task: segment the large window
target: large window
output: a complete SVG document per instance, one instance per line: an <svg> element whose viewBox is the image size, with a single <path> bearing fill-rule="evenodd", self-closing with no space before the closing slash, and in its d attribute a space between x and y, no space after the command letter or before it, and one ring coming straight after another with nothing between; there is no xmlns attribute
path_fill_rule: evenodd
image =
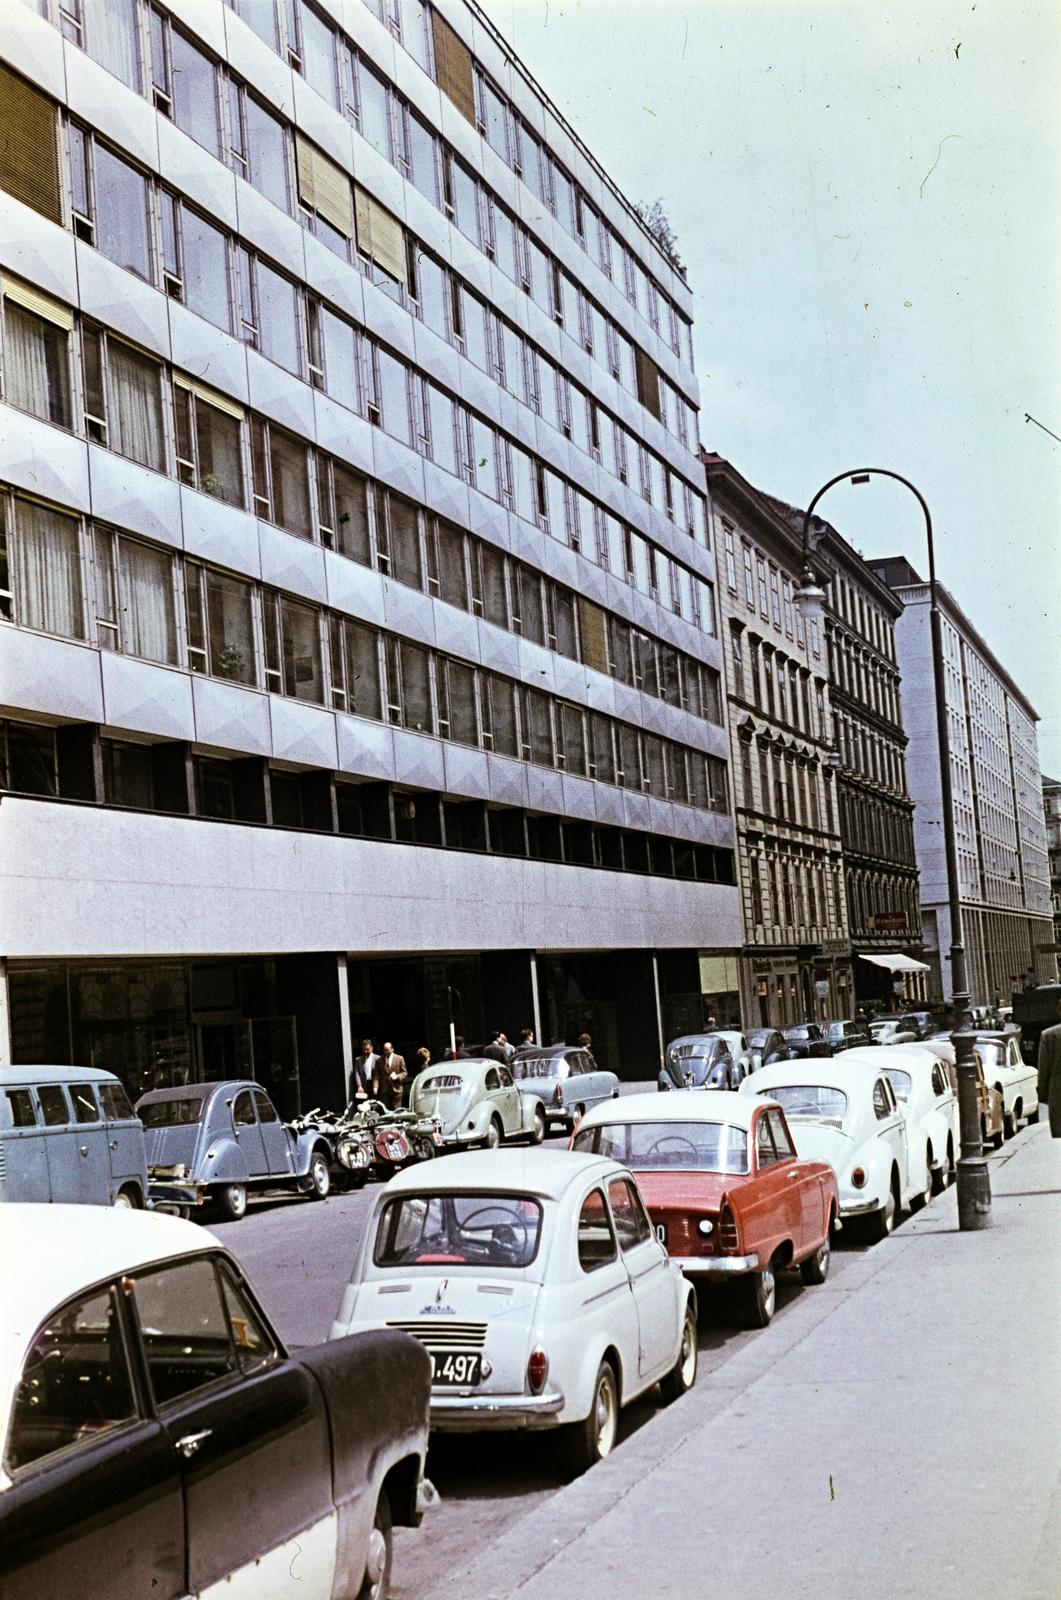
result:
<svg viewBox="0 0 1061 1600"><path fill-rule="evenodd" d="M115 451L157 471L165 471L165 445L162 416L161 365L117 340L106 339L108 444ZM82 339L102 338L86 332Z"/></svg>
<svg viewBox="0 0 1061 1600"><path fill-rule="evenodd" d="M81 47L98 63L135 91L141 89L137 45L137 0L65 0L59 10L64 34Z"/></svg>
<svg viewBox="0 0 1061 1600"><path fill-rule="evenodd" d="M333 703L339 709L377 720L382 719L382 707L379 636L374 630L352 620L333 616L331 623L330 641Z"/></svg>
<svg viewBox="0 0 1061 1600"><path fill-rule="evenodd" d="M5 286L3 309L3 367L4 397L9 403L42 419L67 428L72 422L70 389L69 350L72 315L62 306L28 286L8 282Z"/></svg>
<svg viewBox="0 0 1061 1600"><path fill-rule="evenodd" d="M307 447L298 439L275 426L255 418L252 422L251 434L255 508L260 515L302 538L311 538L308 462Z"/></svg>
<svg viewBox="0 0 1061 1600"><path fill-rule="evenodd" d="M217 677L252 686L257 684L253 618L253 590L250 584L194 562L187 562L185 570L186 611L189 667Z"/></svg>
<svg viewBox="0 0 1061 1600"><path fill-rule="evenodd" d="M183 286L183 298L188 307L226 332L230 330L230 299L226 235L198 213L185 206L179 206L180 270ZM163 196L163 213L165 217L165 196Z"/></svg>
<svg viewBox="0 0 1061 1600"><path fill-rule="evenodd" d="M245 496L242 451L242 411L222 396L216 395L189 380L177 377L173 386L178 472L183 482L232 505L245 506Z"/></svg>
<svg viewBox="0 0 1061 1600"><path fill-rule="evenodd" d="M71 124L71 159L75 212L84 211L87 228L79 230L110 260L149 282L153 279L150 239L147 181L144 174L116 155L107 147L91 140Z"/></svg>
<svg viewBox="0 0 1061 1600"><path fill-rule="evenodd" d="M267 686L275 692L318 703L323 701L319 612L268 590L263 597L263 610Z"/></svg>
<svg viewBox="0 0 1061 1600"><path fill-rule="evenodd" d="M94 533L95 602L97 638L101 647L164 663L176 662L176 645L172 559L166 552L97 527Z"/></svg>
<svg viewBox="0 0 1061 1600"><path fill-rule="evenodd" d="M1 497L0 502L0 607L5 615L31 629L80 640L85 632L77 519L18 497Z"/></svg>

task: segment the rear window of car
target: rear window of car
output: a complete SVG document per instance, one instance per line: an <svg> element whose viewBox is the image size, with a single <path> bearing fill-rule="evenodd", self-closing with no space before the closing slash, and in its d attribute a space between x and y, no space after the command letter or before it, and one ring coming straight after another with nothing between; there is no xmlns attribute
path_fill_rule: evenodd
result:
<svg viewBox="0 0 1061 1600"><path fill-rule="evenodd" d="M901 1099L908 1099L911 1091L912 1083L911 1073L895 1068L884 1068L885 1075L891 1084L896 1096Z"/></svg>
<svg viewBox="0 0 1061 1600"><path fill-rule="evenodd" d="M574 1137L573 1148L611 1158L636 1171L661 1170L705 1171L741 1174L749 1172L747 1132L743 1129L712 1121L661 1121L655 1122L609 1123L583 1129Z"/></svg>
<svg viewBox="0 0 1061 1600"><path fill-rule="evenodd" d="M436 1266L442 1268L459 1267L524 1268L534 1260L539 1248L543 1210L538 1199L520 1194L456 1193L430 1196L406 1195L387 1204L381 1213L374 1250L374 1263L382 1267Z"/></svg>
<svg viewBox="0 0 1061 1600"><path fill-rule="evenodd" d="M145 1127L175 1126L199 1123L202 1119L207 1098L200 1096L141 1103L138 1113Z"/></svg>
<svg viewBox="0 0 1061 1600"><path fill-rule="evenodd" d="M31 1092L27 1089L8 1089L5 1093L4 1105L6 1109L5 1125L13 1128L37 1126L36 1110Z"/></svg>
<svg viewBox="0 0 1061 1600"><path fill-rule="evenodd" d="M784 1110L789 1121L801 1118L812 1120L842 1121L847 1113L848 1097L841 1089L812 1085L784 1085L760 1090L762 1096L776 1101Z"/></svg>
<svg viewBox="0 0 1061 1600"><path fill-rule="evenodd" d="M567 1060L561 1056L542 1056L518 1059L513 1061L510 1069L514 1077L519 1080L568 1076L569 1069Z"/></svg>
<svg viewBox="0 0 1061 1600"><path fill-rule="evenodd" d="M458 1074L438 1074L422 1080L418 1087L420 1092L446 1092L461 1089L464 1085L465 1080Z"/></svg>

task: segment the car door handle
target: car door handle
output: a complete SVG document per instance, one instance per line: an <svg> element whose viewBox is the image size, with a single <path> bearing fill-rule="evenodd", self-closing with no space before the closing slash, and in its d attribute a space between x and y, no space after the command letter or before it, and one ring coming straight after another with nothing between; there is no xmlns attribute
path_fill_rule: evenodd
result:
<svg viewBox="0 0 1061 1600"><path fill-rule="evenodd" d="M185 1459L191 1459L196 1453L202 1443L212 1435L212 1429L205 1429L182 1436L176 1443L175 1448Z"/></svg>
<svg viewBox="0 0 1061 1600"><path fill-rule="evenodd" d="M113 1150L117 1150L118 1146L118 1140L110 1140L110 1148Z"/></svg>
<svg viewBox="0 0 1061 1600"><path fill-rule="evenodd" d="M79 1154L83 1157L87 1157L89 1153L87 1145L79 1146Z"/></svg>

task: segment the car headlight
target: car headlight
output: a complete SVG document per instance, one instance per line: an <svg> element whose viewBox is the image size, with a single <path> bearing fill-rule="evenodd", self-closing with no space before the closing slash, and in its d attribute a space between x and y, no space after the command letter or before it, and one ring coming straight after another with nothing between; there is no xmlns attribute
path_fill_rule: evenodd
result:
<svg viewBox="0 0 1061 1600"><path fill-rule="evenodd" d="M701 1218L697 1224L697 1231L701 1236L706 1237L710 1236L714 1231L714 1225L713 1221L707 1218Z"/></svg>

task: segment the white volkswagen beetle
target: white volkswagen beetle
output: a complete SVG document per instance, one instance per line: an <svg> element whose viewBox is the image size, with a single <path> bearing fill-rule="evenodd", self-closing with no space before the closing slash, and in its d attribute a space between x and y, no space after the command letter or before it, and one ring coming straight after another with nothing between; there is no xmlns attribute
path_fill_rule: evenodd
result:
<svg viewBox="0 0 1061 1600"><path fill-rule="evenodd" d="M435 1118L441 1123L442 1141L446 1146L470 1149L477 1146L496 1149L506 1139L524 1139L539 1145L546 1135L547 1118L539 1080L517 1083L508 1067L490 1059L468 1058L431 1065L415 1079L410 1099L411 1108L421 1116Z"/></svg>
<svg viewBox="0 0 1061 1600"><path fill-rule="evenodd" d="M838 1066L855 1061L864 1062L888 1078L906 1119L911 1173L912 1202L916 1207L947 1187L955 1170L955 1162L960 1142L957 1101L946 1065L936 1053L916 1044L891 1046L883 1058L876 1048L855 1048L834 1058Z"/></svg>
<svg viewBox="0 0 1061 1600"><path fill-rule="evenodd" d="M660 1382L664 1400L676 1399L694 1383L697 1362L696 1295L656 1237L635 1182L626 1168L606 1157L558 1151L471 1153L402 1170L379 1192L363 1233L330 1338L384 1325L411 1333L423 1343L435 1364L429 1415L433 1429L453 1431L565 1427L573 1466L580 1471L607 1455L615 1442L620 1407Z"/></svg>
<svg viewBox="0 0 1061 1600"><path fill-rule="evenodd" d="M907 1123L883 1067L894 1061L894 1050L885 1052L871 1047L873 1066L855 1058L855 1050L827 1060L815 1058L763 1068L742 1084L738 1093L756 1093L776 1101L782 1106L799 1154L827 1161L837 1173L841 1222L863 1222L871 1240L878 1241L892 1232L902 1206L909 1205L917 1190L911 1184Z"/></svg>

